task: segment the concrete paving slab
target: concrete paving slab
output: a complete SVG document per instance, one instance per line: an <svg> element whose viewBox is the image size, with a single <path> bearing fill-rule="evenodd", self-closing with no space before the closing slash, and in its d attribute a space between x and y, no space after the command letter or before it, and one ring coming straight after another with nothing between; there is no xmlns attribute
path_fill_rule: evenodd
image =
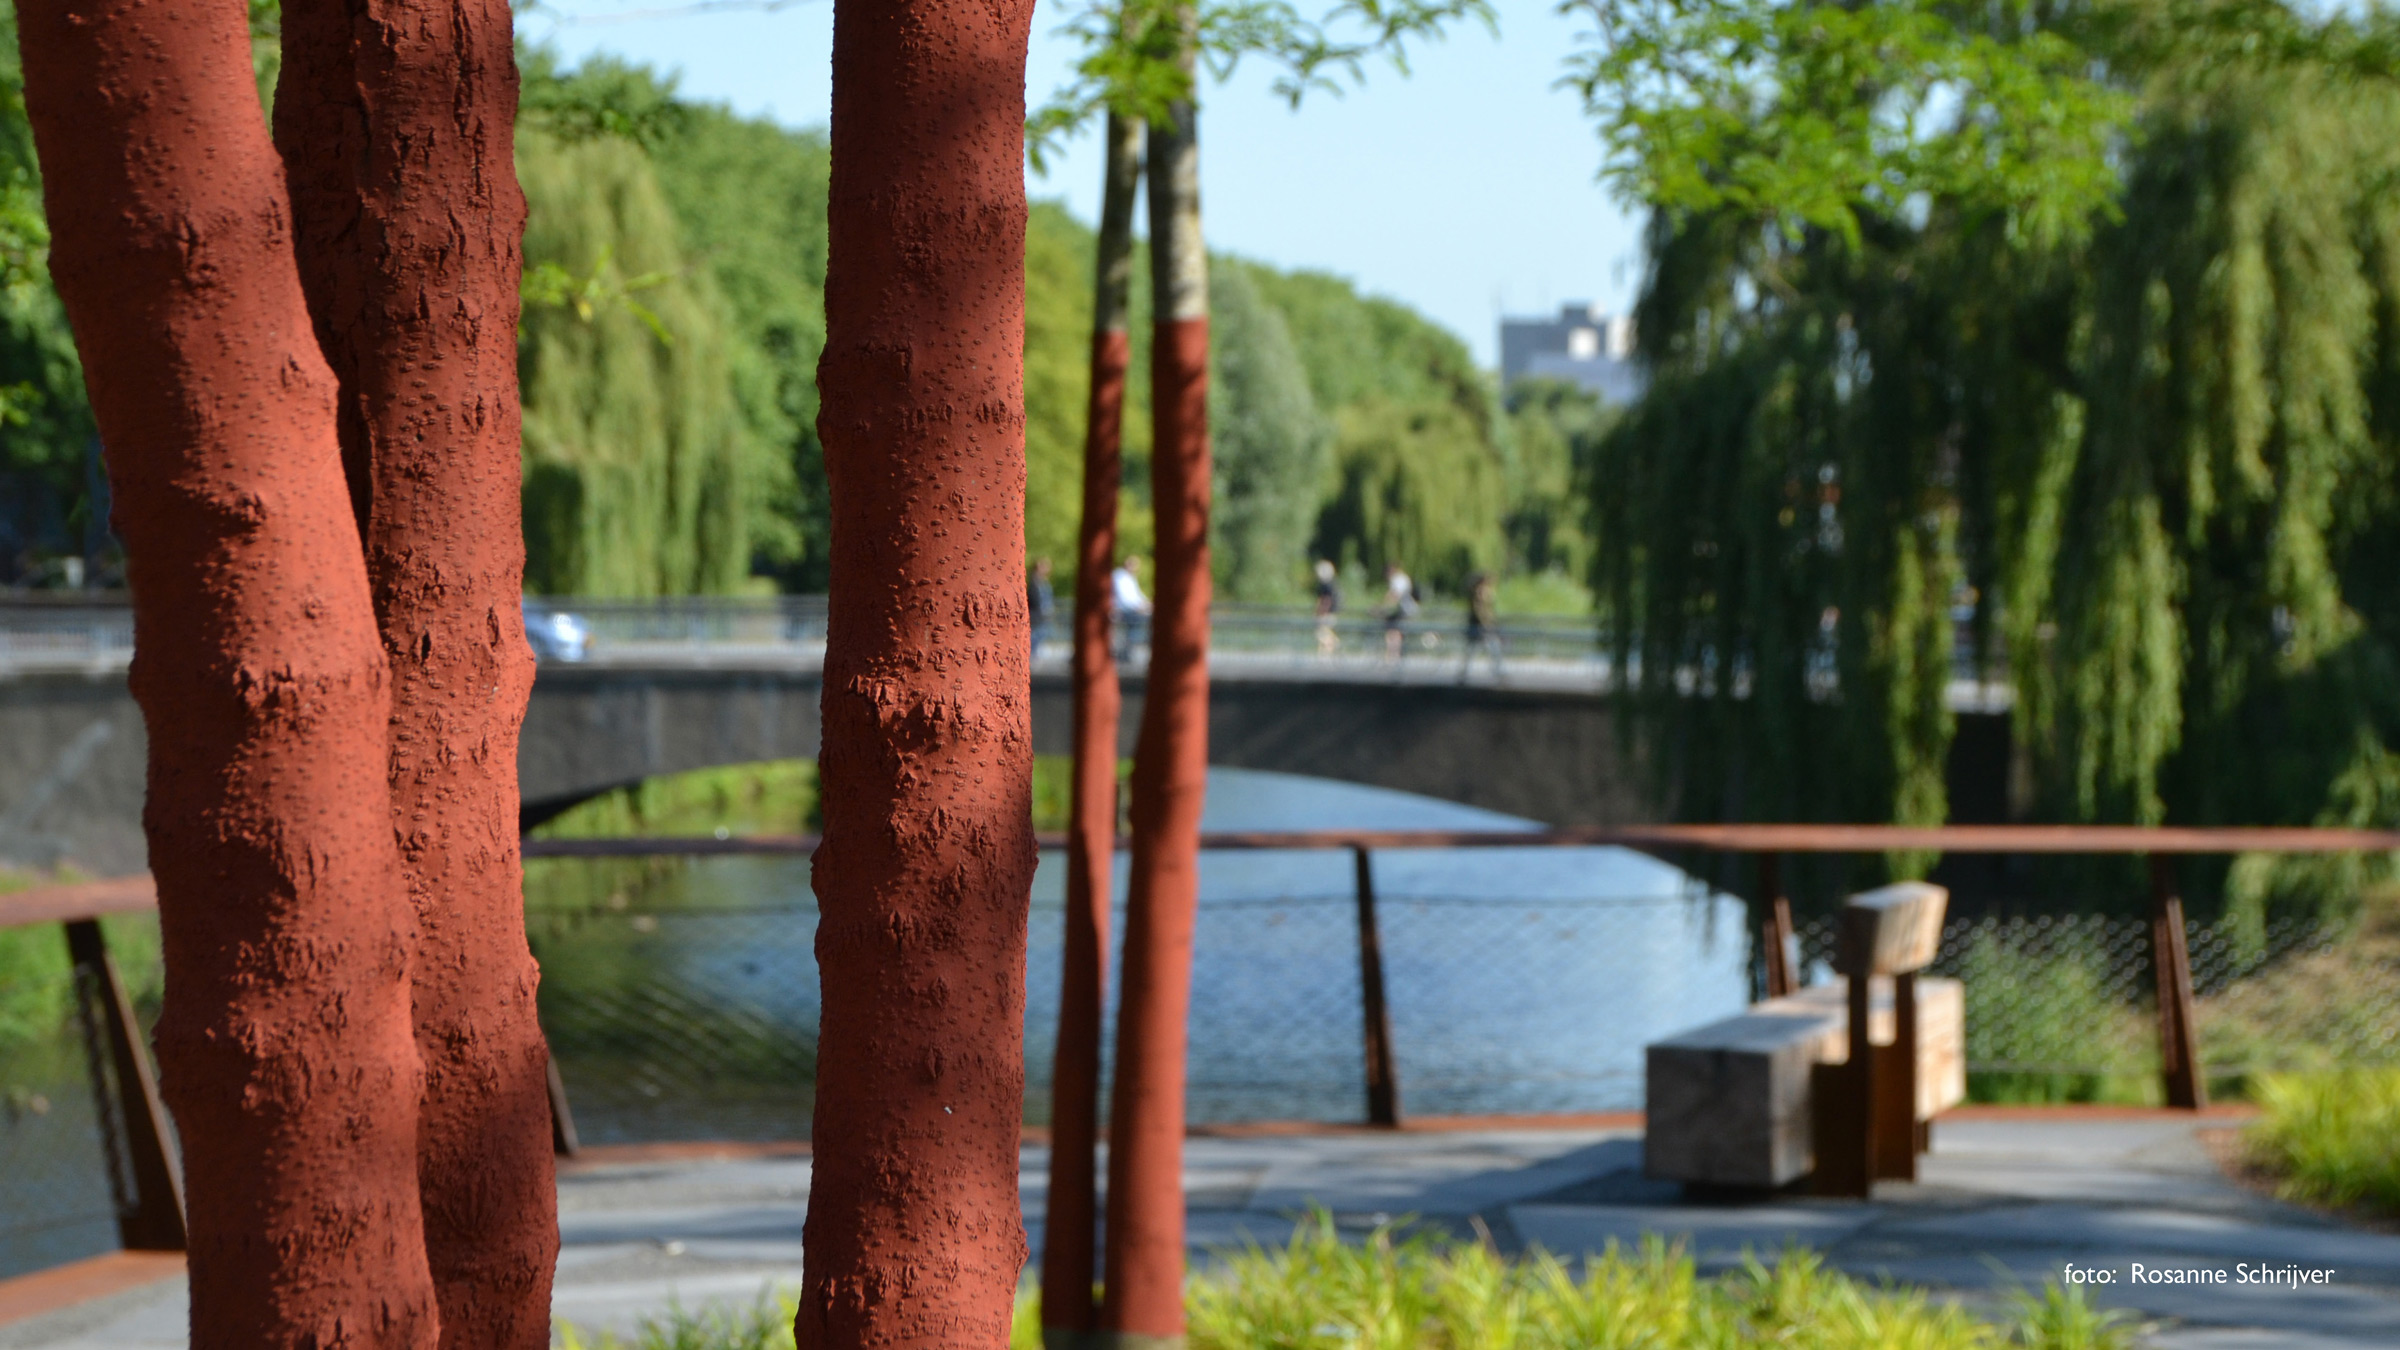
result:
<svg viewBox="0 0 2400 1350"><path fill-rule="evenodd" d="M2183 1258L2217 1258L2216 1265L2275 1263L2335 1267L2344 1281L2400 1284L2400 1236L2315 1224L2260 1223L2225 1213L2146 1206L2108 1207L2074 1204L2002 1205L1920 1218L1897 1212L1879 1227L1877 1236L1907 1243L1943 1239L1990 1245L2027 1245L2059 1250L2131 1254L2137 1250Z"/></svg>
<svg viewBox="0 0 2400 1350"><path fill-rule="evenodd" d="M2357 1336L2256 1328L2178 1327L2156 1329L2143 1338L2150 1350L2390 1350L2393 1341L2387 1336L2373 1335Z"/></svg>
<svg viewBox="0 0 2400 1350"><path fill-rule="evenodd" d="M1508 1206L1506 1212L1517 1234L1529 1246L1537 1246L1566 1259L1599 1253L1612 1241L1631 1248L1651 1234L1684 1246L1702 1268L1714 1270L1738 1263L1751 1254L1770 1260L1788 1246L1832 1247L1876 1219L1880 1211L1865 1205L1768 1204L1720 1208L1633 1205L1615 1206L1575 1206L1525 1204Z"/></svg>

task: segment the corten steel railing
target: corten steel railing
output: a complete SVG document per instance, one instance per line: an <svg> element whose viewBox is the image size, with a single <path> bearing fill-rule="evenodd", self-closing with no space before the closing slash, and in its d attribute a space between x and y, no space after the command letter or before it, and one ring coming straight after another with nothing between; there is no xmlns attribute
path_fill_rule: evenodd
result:
<svg viewBox="0 0 2400 1350"><path fill-rule="evenodd" d="M2122 998L2139 981L2130 963L2145 956L2147 983L2155 990L2157 1066L2170 1104L2195 1109L2207 1101L2199 1051L2194 952L2199 950L2198 988L2211 993L2230 987L2274 958L2330 946L2322 932L2268 933L2266 948L2242 952L2215 928L2190 937L2169 863L2178 854L2374 852L2400 850L2400 831L2263 828L1965 826L1659 825L1520 831L1388 830L1213 832L1201 836L1204 851L1341 850L1350 853L1364 1115L1371 1125L1395 1126L1404 1118L1386 970L1375 857L1377 851L1618 845L1673 858L1696 852L1751 854L1759 870L1760 946L1769 994L1787 991L1829 954L1832 931L1823 921L1796 928L1779 883L1779 858L1804 853L2144 854L2151 860L2151 911L2147 922L2092 915L1953 922L1937 972L1975 977L1984 953L2005 949L2036 963L2085 961L2102 998ZM109 1152L120 1239L129 1247L174 1248L182 1241L180 1186L169 1123L123 980L106 950L99 917L155 909L155 890L146 876L0 895L0 927L59 922L66 930L104 1149ZM741 837L527 838L523 850L528 860L807 855L816 837L754 835ZM1978 1070L2042 1073L2076 1067L2044 1059L2056 1049L2005 1045ZM563 1152L574 1148L572 1116L554 1074L558 1143ZM2398 1051L2393 1027L2380 1027L2362 1048L2379 1053ZM684 1029L685 1044L698 1051L707 1039ZM766 1068L780 1074L794 1068L774 1059ZM752 1027L764 1045L774 1028ZM1988 999L2017 996L1994 986Z"/></svg>
<svg viewBox="0 0 2400 1350"><path fill-rule="evenodd" d="M1594 846L1615 845L1668 856L1697 851L1752 855L1757 860L1767 992L1772 996L1798 988L1801 944L1781 882L1779 859L1784 854L1965 853L2020 855L2145 855L2149 860L2151 903L2147 943L2156 1002L2159 1070L2169 1105L2193 1110L2206 1105L2187 926L2171 863L2173 856L2245 853L2307 854L2400 851L2400 831L2327 829L2311 827L1905 826L1756 824L1587 827L1534 831L1287 831L1206 833L1200 841L1203 851L1348 849L1354 854L1367 1121L1376 1125L1398 1124L1400 1092L1383 973L1371 855L1377 849ZM814 836L751 836L743 838L528 839L528 858L806 854L815 848Z"/></svg>

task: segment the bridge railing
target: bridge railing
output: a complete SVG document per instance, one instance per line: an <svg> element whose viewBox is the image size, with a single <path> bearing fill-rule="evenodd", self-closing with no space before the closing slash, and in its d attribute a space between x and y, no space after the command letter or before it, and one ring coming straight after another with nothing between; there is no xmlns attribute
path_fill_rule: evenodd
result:
<svg viewBox="0 0 2400 1350"><path fill-rule="evenodd" d="M1320 620L1306 606L1227 603L1212 607L1211 652L1229 669L1285 668L1331 674L1368 672L1419 678L1449 672L1504 678L1513 670L1551 680L1609 688L1614 676L1606 629L1591 617L1502 614L1486 645L1472 645L1462 605L1430 604L1405 621L1391 622L1372 609L1352 609ZM827 599L822 595L690 596L641 599L527 596L528 614L569 613L585 622L597 660L709 649L747 649L781 659L821 657L826 636ZM132 647L131 612L120 595L103 600L0 599L0 666L82 666L124 662ZM1998 672L1979 666L1976 650L1964 626L1953 653L1953 705L1963 710L2003 710L2009 699ZM1070 615L1062 608L1036 655L1061 664L1068 654ZM1144 656L1141 623L1119 635L1119 658L1136 666ZM1698 665L1676 676L1696 689L1709 683ZM1829 668L1810 679L1830 681ZM1818 694L1831 697L1830 682Z"/></svg>
<svg viewBox="0 0 2400 1350"><path fill-rule="evenodd" d="M751 597L666 597L647 599L527 596L529 614L570 613L586 623L595 651L638 652L641 648L724 646L823 650L828 602L819 594ZM1372 612L1347 612L1322 623L1305 607L1220 603L1212 610L1212 647L1228 656L1388 660L1387 628L1400 634L1397 656L1402 662L1460 659L1467 641L1463 608L1430 606L1402 624L1390 625ZM121 596L99 601L0 600L0 662L67 661L121 658L132 649L131 609ZM1499 655L1508 660L1596 664L1602 661L1600 629L1589 619L1543 616L1503 616L1496 630ZM1070 617L1062 610L1048 635L1043 654L1064 658Z"/></svg>
<svg viewBox="0 0 2400 1350"><path fill-rule="evenodd" d="M123 603L36 602L14 601L0 604L0 665L27 667L77 667L123 663L131 653L134 638L130 607Z"/></svg>

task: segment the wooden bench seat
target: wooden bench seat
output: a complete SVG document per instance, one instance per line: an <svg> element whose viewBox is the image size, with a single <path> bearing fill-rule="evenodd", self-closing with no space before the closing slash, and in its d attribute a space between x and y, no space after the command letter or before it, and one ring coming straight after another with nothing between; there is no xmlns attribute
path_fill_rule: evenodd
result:
<svg viewBox="0 0 2400 1350"><path fill-rule="evenodd" d="M1779 1188L1810 1174L1816 1168L1811 1090L1815 1066L1848 1061L1847 982L1833 982L1755 1004L1743 1013L1655 1043L1647 1048L1645 1170L1654 1177L1730 1187ZM1957 980L1920 977L1917 983L1919 1031L1917 1119L1926 1120L1964 1100L1964 990ZM1891 1043L1896 1029L1891 979L1875 979L1871 986L1874 1003L1870 1026L1878 1043Z"/></svg>

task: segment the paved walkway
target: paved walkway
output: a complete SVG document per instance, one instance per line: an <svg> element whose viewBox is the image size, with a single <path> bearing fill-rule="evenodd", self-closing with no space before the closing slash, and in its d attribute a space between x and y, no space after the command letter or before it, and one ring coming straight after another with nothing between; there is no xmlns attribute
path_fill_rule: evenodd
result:
<svg viewBox="0 0 2400 1350"><path fill-rule="evenodd" d="M2360 1231L2261 1198L2221 1177L2199 1133L2214 1123L2163 1116L2029 1115L2005 1120L1976 1115L1939 1122L1921 1183L1883 1186L1872 1203L1782 1197L1759 1203L1696 1204L1640 1175L1638 1133L1604 1128L1254 1135L1192 1139L1186 1169L1194 1249L1285 1238L1296 1212L1315 1202L1355 1229L1408 1213L1464 1229L1479 1219L1503 1245L1577 1254L1650 1232L1685 1241L1709 1269L1802 1242L1845 1270L1996 1300L2077 1264L2112 1274L2097 1296L2151 1319L2150 1343L2175 1350L2400 1346L2400 1235ZM707 1161L657 1161L579 1168L561 1179L563 1242L555 1306L560 1319L619 1331L669 1304L747 1303L798 1278L809 1162L800 1156ZM105 1350L183 1346L184 1289L177 1278L0 1329L0 1347ZM2331 1268L2330 1286L2132 1284L2133 1265L2227 1271L2245 1264ZM1045 1157L1033 1147L1023 1157L1029 1236L1039 1245Z"/></svg>

